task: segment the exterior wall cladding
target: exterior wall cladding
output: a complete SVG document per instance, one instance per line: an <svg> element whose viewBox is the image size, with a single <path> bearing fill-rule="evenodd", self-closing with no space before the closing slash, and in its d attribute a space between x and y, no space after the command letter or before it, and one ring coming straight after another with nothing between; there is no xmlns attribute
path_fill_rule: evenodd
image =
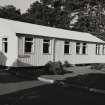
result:
<svg viewBox="0 0 105 105"><path fill-rule="evenodd" d="M47 39L45 38L47 37L38 37L33 36L33 44L34 42L33 52L31 53L24 53L24 42L25 36L23 35L24 36L19 36L18 39L18 59L19 63L18 66L41 66L45 65L48 61L61 61L63 64L65 60L66 61L67 61L72 64L78 64L95 63L105 63L105 55L102 54L102 49L103 45L101 43L100 50L101 48L100 53L101 51L100 55L96 55L96 43L86 42L84 43L87 43L87 54L83 55L84 54L76 54L76 42L78 41L71 41L71 45L70 43L71 48L69 49L71 49L71 53L69 54L64 54L64 41L66 40L61 39L46 38L49 39L50 41L50 50L51 50L49 54L43 54L43 39Z"/></svg>
<svg viewBox="0 0 105 105"><path fill-rule="evenodd" d="M52 61L53 59L53 48L52 50L53 46L53 39L49 39L51 40L51 52L48 54L43 54L43 37L33 37L33 46L34 44L33 52L31 53L24 53L24 36L20 36L19 38L18 36L18 59L20 66L42 66L48 62L48 61Z"/></svg>

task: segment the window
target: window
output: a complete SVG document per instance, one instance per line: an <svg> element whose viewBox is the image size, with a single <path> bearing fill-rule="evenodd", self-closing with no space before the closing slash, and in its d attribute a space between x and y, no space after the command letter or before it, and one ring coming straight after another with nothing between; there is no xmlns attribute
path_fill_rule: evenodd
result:
<svg viewBox="0 0 105 105"><path fill-rule="evenodd" d="M86 54L87 52L87 44L85 43L83 43L82 48L82 54Z"/></svg>
<svg viewBox="0 0 105 105"><path fill-rule="evenodd" d="M105 45L103 45L103 47L102 54L105 55Z"/></svg>
<svg viewBox="0 0 105 105"><path fill-rule="evenodd" d="M80 54L80 47L81 49L80 43L77 42L76 45L76 54Z"/></svg>
<svg viewBox="0 0 105 105"><path fill-rule="evenodd" d="M83 43L77 42L76 45L76 54L85 54L83 55L87 54L87 43Z"/></svg>
<svg viewBox="0 0 105 105"><path fill-rule="evenodd" d="M66 54L70 54L71 49L70 48L70 41L65 41L64 46L64 53Z"/></svg>
<svg viewBox="0 0 105 105"><path fill-rule="evenodd" d="M43 42L43 53L47 54L50 53L50 40L46 39L44 39Z"/></svg>
<svg viewBox="0 0 105 105"><path fill-rule="evenodd" d="M6 53L8 52L8 39L6 38L2 38L2 44L3 52Z"/></svg>
<svg viewBox="0 0 105 105"><path fill-rule="evenodd" d="M98 44L96 44L96 55L100 55L100 45Z"/></svg>
<svg viewBox="0 0 105 105"><path fill-rule="evenodd" d="M32 53L33 51L33 38L31 37L25 37L25 53Z"/></svg>

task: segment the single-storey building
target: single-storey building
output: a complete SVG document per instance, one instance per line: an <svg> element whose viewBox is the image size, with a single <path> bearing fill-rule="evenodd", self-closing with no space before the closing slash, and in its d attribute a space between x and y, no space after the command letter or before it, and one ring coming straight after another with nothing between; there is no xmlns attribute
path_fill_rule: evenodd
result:
<svg viewBox="0 0 105 105"><path fill-rule="evenodd" d="M0 18L0 65L7 66L32 66L41 66L45 65L48 61L53 61L53 62L57 61L61 61L63 63L64 61L68 61L69 63L74 64L101 63L105 63L105 42L89 33L78 32L74 31L67 30L56 28L49 27L45 26L32 24L23 22L13 21L15 20L4 19Z"/></svg>

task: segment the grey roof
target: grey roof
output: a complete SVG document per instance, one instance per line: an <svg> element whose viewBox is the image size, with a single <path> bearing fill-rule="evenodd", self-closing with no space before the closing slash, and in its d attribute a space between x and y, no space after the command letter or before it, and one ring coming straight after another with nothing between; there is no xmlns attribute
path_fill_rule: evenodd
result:
<svg viewBox="0 0 105 105"><path fill-rule="evenodd" d="M101 43L105 43L105 42L89 33L79 32L73 31L62 29L49 27L40 25L33 24L22 22L12 20L0 18L0 27L2 29L1 27L5 27L4 28L14 32L17 33L25 34L34 35L48 37L52 37L64 39L76 40L81 41L96 42Z"/></svg>

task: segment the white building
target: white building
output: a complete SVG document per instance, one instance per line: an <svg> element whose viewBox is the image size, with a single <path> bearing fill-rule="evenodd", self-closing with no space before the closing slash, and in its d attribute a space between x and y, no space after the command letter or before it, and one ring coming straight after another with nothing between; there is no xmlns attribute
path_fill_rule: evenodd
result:
<svg viewBox="0 0 105 105"><path fill-rule="evenodd" d="M48 61L60 61L63 63L64 61L68 61L69 63L74 64L101 63L105 63L105 42L92 35L88 33L78 32L61 29L48 27L39 25L32 24L21 22L5 19L0 18L0 65L7 66L41 66L45 65Z"/></svg>

